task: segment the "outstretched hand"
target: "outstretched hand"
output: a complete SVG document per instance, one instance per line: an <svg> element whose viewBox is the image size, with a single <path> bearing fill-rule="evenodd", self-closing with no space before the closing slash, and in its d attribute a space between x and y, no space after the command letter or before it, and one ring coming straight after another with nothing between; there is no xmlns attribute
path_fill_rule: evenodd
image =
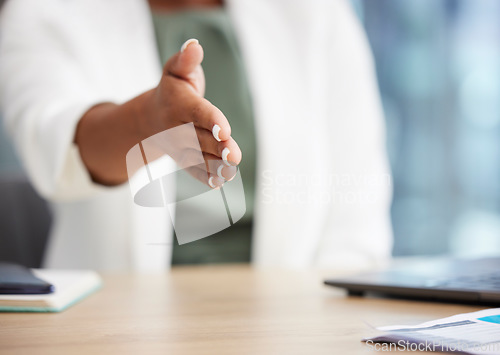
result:
<svg viewBox="0 0 500 355"><path fill-rule="evenodd" d="M172 56L165 66L159 84L154 88L122 104L117 104L106 102L95 105L82 116L77 127L74 140L78 147L82 159L93 180L104 185L116 185L127 181L129 177L125 160L128 151L137 144L149 138L154 142L153 157L148 155L149 162L166 154L170 156L184 169L199 180L213 188L221 187L224 182L232 179L236 173L236 166L240 163L242 156L241 150L231 136L231 128L227 119L220 110L204 98L205 80L201 64L203 57L203 49L197 40L191 39L184 44L179 52ZM176 130L176 135L168 135L170 139L163 139L158 133L187 124L192 123L191 130ZM188 139L195 136L191 131L194 125L197 139Z"/></svg>
<svg viewBox="0 0 500 355"><path fill-rule="evenodd" d="M199 147L193 145L182 137L177 137L167 142L161 142L157 145L158 155L167 154L173 158L180 166L187 169L189 173L199 180L214 188L222 186L225 180L230 180L236 173L236 166L241 162L242 154L237 144L231 136L231 128L227 119L220 110L203 97L205 89L205 78L201 65L203 58L203 49L196 39L192 39L185 42L180 51L169 59L164 68L162 77L157 87L149 93L149 97L145 102L143 114L139 118L139 125L142 137L148 137L152 135L186 123L193 123L195 128L199 143ZM201 148L205 164L193 164L198 160Z"/></svg>

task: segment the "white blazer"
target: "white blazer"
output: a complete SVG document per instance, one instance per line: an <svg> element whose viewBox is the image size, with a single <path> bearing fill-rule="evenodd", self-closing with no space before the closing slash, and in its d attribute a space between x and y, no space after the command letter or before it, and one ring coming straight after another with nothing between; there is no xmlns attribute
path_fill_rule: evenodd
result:
<svg viewBox="0 0 500 355"><path fill-rule="evenodd" d="M370 266L389 258L392 241L389 212L391 197L391 182L386 155L383 117L374 74L374 66L363 31L345 0L227 0L227 6L235 27L247 69L254 104L258 145L258 162L253 263L257 265L301 268L314 266L335 267ZM155 270L169 268L173 227L164 209L134 206L128 184L111 188L96 185L91 181L73 141L76 126L83 113L97 103L109 101L121 103L155 86L160 79L161 71L148 5L145 0L11 0L6 3L1 13L0 44L0 100L6 125L31 180L40 194L52 202L55 218L45 263L47 267L88 268L103 270Z"/></svg>

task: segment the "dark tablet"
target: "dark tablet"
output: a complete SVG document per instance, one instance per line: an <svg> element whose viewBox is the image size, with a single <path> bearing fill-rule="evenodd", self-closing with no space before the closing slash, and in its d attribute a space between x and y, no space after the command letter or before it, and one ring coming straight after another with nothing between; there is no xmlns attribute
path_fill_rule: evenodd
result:
<svg viewBox="0 0 500 355"><path fill-rule="evenodd" d="M54 292L54 286L40 279L33 274L31 270L23 266L11 263L0 262L0 294L46 294Z"/></svg>

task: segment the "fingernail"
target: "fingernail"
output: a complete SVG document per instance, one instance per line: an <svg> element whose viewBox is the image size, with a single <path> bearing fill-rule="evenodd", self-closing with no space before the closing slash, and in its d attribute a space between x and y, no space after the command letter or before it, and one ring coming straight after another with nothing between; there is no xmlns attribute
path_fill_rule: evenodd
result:
<svg viewBox="0 0 500 355"><path fill-rule="evenodd" d="M235 178L236 174L234 175L229 179L228 179L225 181L230 182Z"/></svg>
<svg viewBox="0 0 500 355"><path fill-rule="evenodd" d="M217 174L221 179L225 180L224 176L222 174L222 170L224 166L222 165L220 165L217 169Z"/></svg>
<svg viewBox="0 0 500 355"><path fill-rule="evenodd" d="M181 47L180 51L181 53L192 43L200 44L198 43L200 42L196 39L193 38L189 39L185 42L184 43Z"/></svg>
<svg viewBox="0 0 500 355"><path fill-rule="evenodd" d="M213 189L216 189L220 187L218 186L213 183L214 177L210 177L208 181L209 186Z"/></svg>
<svg viewBox="0 0 500 355"><path fill-rule="evenodd" d="M215 124L213 127L212 132L215 139L219 142L222 140L219 137L219 133L221 129L219 125Z"/></svg>
<svg viewBox="0 0 500 355"><path fill-rule="evenodd" d="M231 166L232 165L228 162L227 158L230 152L229 148L226 147L222 152L222 158L224 162L227 166Z"/></svg>

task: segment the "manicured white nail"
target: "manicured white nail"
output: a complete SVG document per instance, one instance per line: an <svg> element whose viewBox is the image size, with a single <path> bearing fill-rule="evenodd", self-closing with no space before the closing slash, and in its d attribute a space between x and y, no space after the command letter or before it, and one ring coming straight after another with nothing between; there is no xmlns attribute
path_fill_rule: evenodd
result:
<svg viewBox="0 0 500 355"><path fill-rule="evenodd" d="M222 152L222 158L224 162L227 166L231 166L232 165L228 162L227 158L230 152L229 148L226 147Z"/></svg>
<svg viewBox="0 0 500 355"><path fill-rule="evenodd" d="M222 174L222 170L224 166L222 165L220 165L217 169L217 174L220 178L225 180L224 176Z"/></svg>
<svg viewBox="0 0 500 355"><path fill-rule="evenodd" d="M221 129L219 125L216 124L213 126L212 133L215 139L219 142L222 140L219 137L219 133Z"/></svg>
<svg viewBox="0 0 500 355"><path fill-rule="evenodd" d="M228 182L230 182L235 178L236 174L236 172L231 178L226 180Z"/></svg>
<svg viewBox="0 0 500 355"><path fill-rule="evenodd" d="M181 47L180 52L182 53L187 47L189 45L192 43L200 44L198 43L200 42L196 39L193 38L189 39L185 42L184 43Z"/></svg>
<svg viewBox="0 0 500 355"><path fill-rule="evenodd" d="M215 178L211 177L210 177L208 181L209 186L214 189L218 188L218 186L217 186L213 183L213 179Z"/></svg>

